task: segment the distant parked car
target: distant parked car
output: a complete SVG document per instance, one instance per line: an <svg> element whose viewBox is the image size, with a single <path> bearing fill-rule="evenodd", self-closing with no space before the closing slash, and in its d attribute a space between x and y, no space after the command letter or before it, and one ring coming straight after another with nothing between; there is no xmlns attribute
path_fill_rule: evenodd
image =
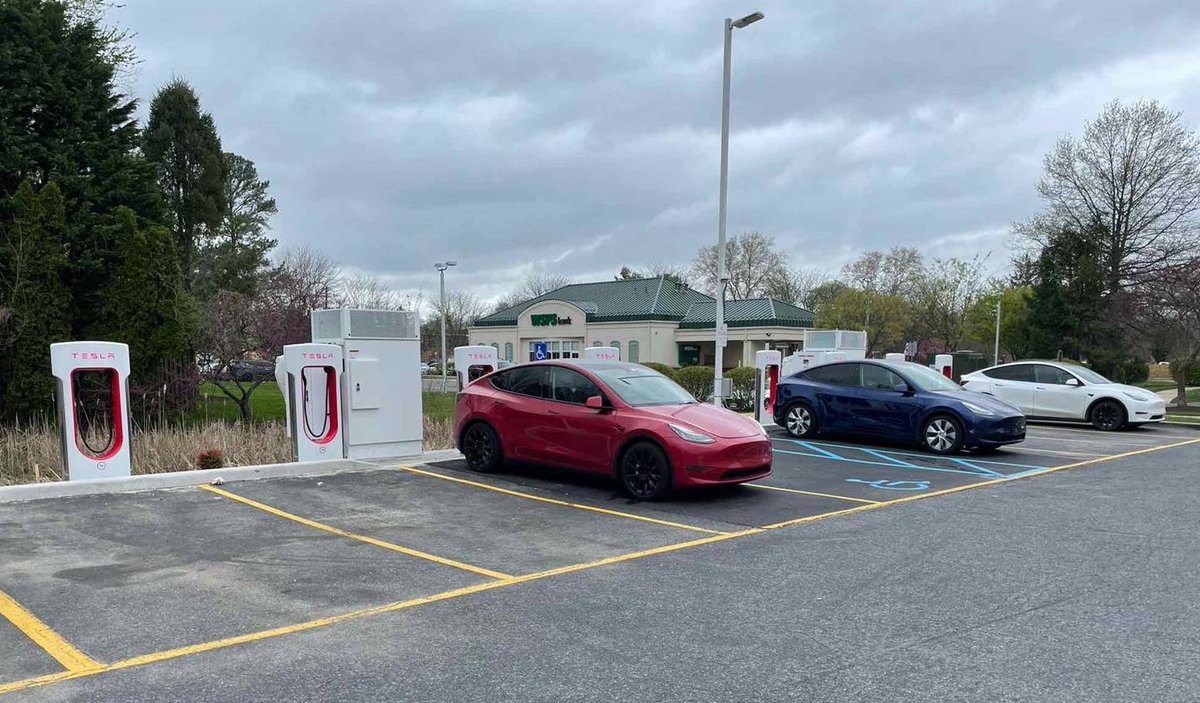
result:
<svg viewBox="0 0 1200 703"><path fill-rule="evenodd" d="M791 437L803 439L822 433L849 434L890 441L918 443L936 454L953 454L964 448L991 448L1023 441L1025 437L1025 418L1016 407L992 397L967 390L932 369L915 363L870 360L830 363L813 367L780 381L773 411L775 423L784 427Z"/></svg>
<svg viewBox="0 0 1200 703"><path fill-rule="evenodd" d="M1115 383L1086 367L1054 361L1023 361L995 366L962 376L962 384L966 388L997 397L1018 407L1031 419L1090 422L1098 430L1113 431L1124 427L1161 422L1165 419L1166 402L1152 392L1138 387Z"/></svg>
<svg viewBox="0 0 1200 703"><path fill-rule="evenodd" d="M267 360L243 360L231 362L225 376L226 380L243 382L264 381L275 380L275 362Z"/></svg>

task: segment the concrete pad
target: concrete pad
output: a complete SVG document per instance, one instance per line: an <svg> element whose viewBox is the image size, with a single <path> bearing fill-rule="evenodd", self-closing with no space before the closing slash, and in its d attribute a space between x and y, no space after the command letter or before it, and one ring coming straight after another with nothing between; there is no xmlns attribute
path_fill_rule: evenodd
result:
<svg viewBox="0 0 1200 703"><path fill-rule="evenodd" d="M103 662L296 623L348 610L441 591L487 580L480 576L313 530L198 489L150 493L92 496L0 505L0 525L4 526L0 549L0 587L72 644Z"/></svg>
<svg viewBox="0 0 1200 703"><path fill-rule="evenodd" d="M226 485L225 489L261 503L360 534L512 575L521 575L702 537L702 533L544 503L394 469L362 473Z"/></svg>

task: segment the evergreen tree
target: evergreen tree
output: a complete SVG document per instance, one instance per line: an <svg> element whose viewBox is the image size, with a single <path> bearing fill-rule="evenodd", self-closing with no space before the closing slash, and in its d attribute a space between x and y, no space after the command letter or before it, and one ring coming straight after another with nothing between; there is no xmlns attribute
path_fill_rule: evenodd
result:
<svg viewBox="0 0 1200 703"><path fill-rule="evenodd" d="M136 216L131 210L123 208L117 212L112 234L118 243L121 261L103 295L103 305L96 331L103 330L104 338L127 343L131 348L131 378L140 386L157 382L165 364L186 358L186 332L183 321L185 303L180 292L180 274L171 233L159 226L139 228Z"/></svg>
<svg viewBox="0 0 1200 703"><path fill-rule="evenodd" d="M2 293L7 311L4 340L7 348L2 358L4 367L3 410L6 417L28 417L51 412L54 406L55 386L50 367L49 344L67 340L70 333L68 308L69 294L63 281L66 264L63 239L65 230L64 205L61 191L55 183L48 183L38 195L29 180L20 183L12 200L13 218L0 231L0 247L9 263L5 289Z"/></svg>
<svg viewBox="0 0 1200 703"><path fill-rule="evenodd" d="M1087 232L1066 225L1051 237L1033 266L1035 281L1029 307L1029 330L1031 346L1035 356L1054 358L1060 353L1066 358L1077 359L1085 358L1111 345L1106 316L1108 301L1104 295L1106 277L1098 242L1100 238L1095 230L1104 228L1102 224L1093 224Z"/></svg>
<svg viewBox="0 0 1200 703"><path fill-rule="evenodd" d="M191 292L196 278L197 253L220 224L225 209L224 166L220 140L211 114L201 111L199 99L192 87L184 81L176 79L161 88L151 102L149 119L144 137L144 153L154 166L160 190L165 200L171 230L176 246L184 290Z"/></svg>
<svg viewBox="0 0 1200 703"><path fill-rule="evenodd" d="M224 153L224 200L226 207L220 225L212 238L201 251L198 277L194 289L201 298L206 299L217 291L225 290L252 295L268 264L267 255L278 242L267 236L270 216L277 212L275 199L269 196L270 181L260 179L254 162L237 154Z"/></svg>
<svg viewBox="0 0 1200 703"><path fill-rule="evenodd" d="M61 188L73 335L78 335L95 317L99 307L99 296L116 261L115 242L98 234L112 223L114 209L128 206L145 222L160 221L161 203L150 166L136 154L139 137L134 117L137 102L120 94L115 87L112 30L98 26L96 16L71 14L63 3L46 0L5 0L0 3L0 123L0 223L12 217L12 196L21 182L28 178L37 189L53 180ZM5 275L6 264L0 260L0 275Z"/></svg>

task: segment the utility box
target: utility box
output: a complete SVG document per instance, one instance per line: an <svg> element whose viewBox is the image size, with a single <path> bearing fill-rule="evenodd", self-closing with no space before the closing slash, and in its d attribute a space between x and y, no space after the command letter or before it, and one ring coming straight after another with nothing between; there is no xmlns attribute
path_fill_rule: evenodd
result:
<svg viewBox="0 0 1200 703"><path fill-rule="evenodd" d="M966 350L962 351L957 351L952 353L953 361L953 380L959 381L963 375L978 371L988 367L989 365L985 356L979 352Z"/></svg>
<svg viewBox="0 0 1200 703"><path fill-rule="evenodd" d="M333 309L312 311L311 320L313 342L335 344L343 348L345 372L341 390L345 430L345 457L351 459L368 459L421 454L423 430L419 321L416 311Z"/></svg>
<svg viewBox="0 0 1200 703"><path fill-rule="evenodd" d="M866 331L830 330L805 330L803 350L790 355L782 360L782 375L786 377L817 365L849 360L861 360L866 358Z"/></svg>

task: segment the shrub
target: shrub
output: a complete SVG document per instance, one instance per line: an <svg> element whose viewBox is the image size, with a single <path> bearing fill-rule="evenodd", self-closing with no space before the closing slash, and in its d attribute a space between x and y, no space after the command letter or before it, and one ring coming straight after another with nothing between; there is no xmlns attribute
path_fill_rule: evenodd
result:
<svg viewBox="0 0 1200 703"><path fill-rule="evenodd" d="M714 368L706 366L690 366L678 370L675 374L675 381L701 402L706 402L712 398L714 374Z"/></svg>
<svg viewBox="0 0 1200 703"><path fill-rule="evenodd" d="M670 378L674 379L677 372L677 370L664 364L653 362L642 362L642 365L652 369Z"/></svg>
<svg viewBox="0 0 1200 703"><path fill-rule="evenodd" d="M218 469L225 467L225 459L223 450L219 448L212 448L198 452L195 458L195 465L197 469Z"/></svg>
<svg viewBox="0 0 1200 703"><path fill-rule="evenodd" d="M739 412L748 412L754 409L754 396L757 373L757 369L752 367L740 366L726 372L725 376L732 380L732 393L726 404L729 408Z"/></svg>
<svg viewBox="0 0 1200 703"><path fill-rule="evenodd" d="M1200 386L1200 362L1193 362L1187 366L1185 373L1185 382L1187 386Z"/></svg>

